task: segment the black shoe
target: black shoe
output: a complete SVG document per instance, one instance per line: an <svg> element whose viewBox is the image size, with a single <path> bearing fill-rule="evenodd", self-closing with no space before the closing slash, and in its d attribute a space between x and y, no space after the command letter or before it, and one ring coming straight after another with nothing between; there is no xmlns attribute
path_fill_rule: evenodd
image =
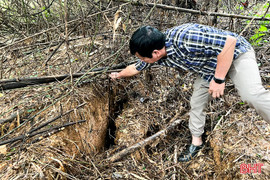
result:
<svg viewBox="0 0 270 180"><path fill-rule="evenodd" d="M186 152L183 153L183 155L182 153L178 159L179 162L185 162L189 161L194 157L196 156L200 149L202 149L203 145L203 144L199 146L196 146L192 144L188 147L190 148L187 148Z"/></svg>

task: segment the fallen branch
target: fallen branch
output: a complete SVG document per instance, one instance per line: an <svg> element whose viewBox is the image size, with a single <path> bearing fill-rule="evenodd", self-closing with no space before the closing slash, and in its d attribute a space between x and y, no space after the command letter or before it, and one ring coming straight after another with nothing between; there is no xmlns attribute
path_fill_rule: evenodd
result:
<svg viewBox="0 0 270 180"><path fill-rule="evenodd" d="M117 161L130 154L134 152L140 148L144 147L144 146L149 144L153 142L158 138L165 137L167 133L168 132L178 125L183 121L181 120L176 120L174 121L164 129L149 137L127 148L123 150L118 153L107 159L108 161L113 162Z"/></svg>
<svg viewBox="0 0 270 180"><path fill-rule="evenodd" d="M119 1L123 2L127 3L128 2L132 4L132 5L141 6L146 6L159 8L167 10L171 10L188 13L200 15L215 16L229 17L232 18L248 19L268 21L270 21L270 18L260 17L246 16L234 14L219 13L215 12L209 12L196 10L183 8L172 6L162 4L148 3L142 3L138 1L126 0L121 0Z"/></svg>
<svg viewBox="0 0 270 180"><path fill-rule="evenodd" d="M56 76L51 76L41 77L25 78L21 78L5 80L1 80L0 83L0 89L2 90L6 90L20 88L25 87L31 85L41 84L53 82L57 81L61 81L65 79L70 77L70 75L58 75ZM85 73L77 73L72 75L74 76L72 77L79 77L83 75Z"/></svg>
<svg viewBox="0 0 270 180"><path fill-rule="evenodd" d="M48 83L57 81L61 81L67 78L71 78L70 74L66 74L64 75L48 76L40 77L22 78L8 79L4 80L0 80L0 90L6 90L20 88L25 87L30 85L34 85ZM86 75L95 75L100 74L104 72L104 70L111 69L106 72L111 72L111 70L116 71L115 69L124 68L127 66L126 63L120 63L120 64L110 67L112 68L108 67L96 68L91 71L88 73L76 73L72 74L73 79L74 78L77 78Z"/></svg>
<svg viewBox="0 0 270 180"><path fill-rule="evenodd" d="M39 134L46 133L46 132L50 135L52 135L51 132L58 132L64 129L65 127L80 123L87 122L84 120L79 120L81 121L74 122L70 122L63 125L56 126L52 128L36 132L34 132L30 134L26 134L16 137L15 138L0 142L0 146L3 145L12 143L17 141L22 140L26 138L30 138L34 136ZM55 131L56 130L58 131Z"/></svg>

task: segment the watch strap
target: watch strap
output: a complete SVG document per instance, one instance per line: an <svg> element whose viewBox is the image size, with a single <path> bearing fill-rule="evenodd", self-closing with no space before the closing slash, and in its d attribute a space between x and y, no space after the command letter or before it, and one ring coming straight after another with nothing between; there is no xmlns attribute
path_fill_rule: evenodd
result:
<svg viewBox="0 0 270 180"><path fill-rule="evenodd" d="M221 84L225 82L225 79L221 79L213 77L213 79L217 84Z"/></svg>

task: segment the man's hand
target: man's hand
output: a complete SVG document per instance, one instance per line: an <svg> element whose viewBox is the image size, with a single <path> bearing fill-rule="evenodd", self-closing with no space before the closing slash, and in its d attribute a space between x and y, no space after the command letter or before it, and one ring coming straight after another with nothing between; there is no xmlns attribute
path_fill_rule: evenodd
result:
<svg viewBox="0 0 270 180"><path fill-rule="evenodd" d="M220 84L216 83L213 79L210 83L208 92L210 93L208 94L211 94L213 98L218 98L222 96L223 96L225 87L225 83Z"/></svg>
<svg viewBox="0 0 270 180"><path fill-rule="evenodd" d="M119 73L117 72L113 72L108 76L113 80L121 78L120 77Z"/></svg>
<svg viewBox="0 0 270 180"><path fill-rule="evenodd" d="M126 68L119 72L113 72L109 75L112 80L118 79L126 77L130 77L140 73L141 72L137 70L135 66L135 64L133 64L126 67Z"/></svg>

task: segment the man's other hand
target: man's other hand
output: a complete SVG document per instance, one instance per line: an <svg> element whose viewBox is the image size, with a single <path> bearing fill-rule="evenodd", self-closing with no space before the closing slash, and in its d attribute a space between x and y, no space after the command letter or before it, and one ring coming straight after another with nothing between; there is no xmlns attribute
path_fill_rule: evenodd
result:
<svg viewBox="0 0 270 180"><path fill-rule="evenodd" d="M225 87L225 83L220 84L216 83L213 79L210 83L208 92L210 93L208 94L211 94L213 98L221 98L219 97L223 96Z"/></svg>

